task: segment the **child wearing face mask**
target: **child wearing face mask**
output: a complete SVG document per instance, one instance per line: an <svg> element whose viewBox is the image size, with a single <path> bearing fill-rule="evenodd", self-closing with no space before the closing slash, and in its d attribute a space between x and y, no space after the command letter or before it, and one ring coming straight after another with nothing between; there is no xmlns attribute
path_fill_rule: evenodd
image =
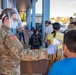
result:
<svg viewBox="0 0 76 75"><path fill-rule="evenodd" d="M33 32L32 36L31 37L31 43L32 49L40 49L40 37L38 33L38 30L35 29Z"/></svg>

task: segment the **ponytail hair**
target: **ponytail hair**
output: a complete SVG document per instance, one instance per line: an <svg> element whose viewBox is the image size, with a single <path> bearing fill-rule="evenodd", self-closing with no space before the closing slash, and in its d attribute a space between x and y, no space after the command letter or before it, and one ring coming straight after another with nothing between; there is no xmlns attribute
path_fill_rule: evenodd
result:
<svg viewBox="0 0 76 75"><path fill-rule="evenodd" d="M54 39L56 36L56 31L55 30L59 30L60 28L60 23L56 22L53 24L53 27L54 31L51 33L55 35L53 35Z"/></svg>
<svg viewBox="0 0 76 75"><path fill-rule="evenodd" d="M54 34L53 36L55 39L56 35L56 31L55 30L51 33Z"/></svg>

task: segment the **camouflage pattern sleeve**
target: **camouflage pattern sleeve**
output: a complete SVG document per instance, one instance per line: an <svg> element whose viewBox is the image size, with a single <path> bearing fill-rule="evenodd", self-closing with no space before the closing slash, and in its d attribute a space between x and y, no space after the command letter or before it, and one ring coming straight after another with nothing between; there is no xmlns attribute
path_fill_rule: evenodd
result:
<svg viewBox="0 0 76 75"><path fill-rule="evenodd" d="M46 49L37 49L35 50L25 50L24 55L22 58L22 60L27 61L33 61L45 59L48 59L48 55Z"/></svg>
<svg viewBox="0 0 76 75"><path fill-rule="evenodd" d="M6 46L8 50L7 53L9 52L13 53L16 59L20 59L21 61L22 55L22 54L24 51L22 44L20 42L15 35L14 36L11 32L7 31L9 32L4 32L3 30L3 42L5 46L5 48Z"/></svg>
<svg viewBox="0 0 76 75"><path fill-rule="evenodd" d="M22 45L16 37L16 36L11 33L8 33L4 38L4 43L6 47L7 47L10 52L10 49L15 56L17 60L18 59L28 61L39 60L43 59L47 59L48 57L48 55L46 49L40 50L27 50L23 49L23 46ZM14 56L13 55L13 57L14 57Z"/></svg>

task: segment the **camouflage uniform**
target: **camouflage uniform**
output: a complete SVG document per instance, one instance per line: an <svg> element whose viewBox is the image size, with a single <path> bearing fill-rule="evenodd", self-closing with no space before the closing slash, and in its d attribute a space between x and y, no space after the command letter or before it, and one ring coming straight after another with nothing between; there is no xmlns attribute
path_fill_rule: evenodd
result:
<svg viewBox="0 0 76 75"><path fill-rule="evenodd" d="M9 28L4 25L3 24L1 29L0 27L0 75L20 75L20 59L21 61L23 56L24 58L22 59L26 59L26 61L36 60L37 58L37 60L47 58L47 56L48 56L46 51L44 50L38 51L40 50L30 51L32 50L27 51L29 50L24 50L22 45L16 37L17 36L13 35L10 31L10 28Z"/></svg>

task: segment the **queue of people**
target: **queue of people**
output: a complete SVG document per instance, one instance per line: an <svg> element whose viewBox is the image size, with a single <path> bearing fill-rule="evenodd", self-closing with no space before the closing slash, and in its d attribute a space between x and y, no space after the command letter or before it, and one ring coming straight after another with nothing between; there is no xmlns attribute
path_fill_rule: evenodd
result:
<svg viewBox="0 0 76 75"><path fill-rule="evenodd" d="M48 48L46 49L51 48L49 49L50 55L48 52L48 57L50 60L54 60L57 59L61 61L58 61L51 67L49 72L48 75L58 75L56 74L61 75L75 75L76 74L75 69L75 65L76 61L75 63L76 59L75 47L76 39L75 41L76 35L75 37L76 33L76 22L73 18L73 23L71 20L70 24L70 28L67 29L64 34L59 31L60 27L60 23L56 22L51 25L52 24L48 21L45 21L46 29L44 41L45 41L45 48Z"/></svg>
<svg viewBox="0 0 76 75"><path fill-rule="evenodd" d="M11 32L10 27L10 26L12 22L15 26L14 22L19 20L19 16L18 18L16 11L12 8L8 8L4 10L3 10L1 14L0 13L0 18L2 21L2 27L0 29L0 75L21 75L20 68L20 62L21 60L26 61L32 61L44 59L47 59L47 54L46 50L37 50L33 51L31 50L27 51L29 50L23 48L23 46L16 36Z"/></svg>
<svg viewBox="0 0 76 75"><path fill-rule="evenodd" d="M59 61L58 61L54 64L53 65L50 69L49 73L47 74L50 75L76 75L75 66L76 68L75 64L76 66L76 48L75 50L76 46L75 44L76 42L76 18L74 19L75 18L70 18L69 28L68 29L65 33L63 37L63 46L62 44L63 50L63 54L65 58L63 58Z"/></svg>

